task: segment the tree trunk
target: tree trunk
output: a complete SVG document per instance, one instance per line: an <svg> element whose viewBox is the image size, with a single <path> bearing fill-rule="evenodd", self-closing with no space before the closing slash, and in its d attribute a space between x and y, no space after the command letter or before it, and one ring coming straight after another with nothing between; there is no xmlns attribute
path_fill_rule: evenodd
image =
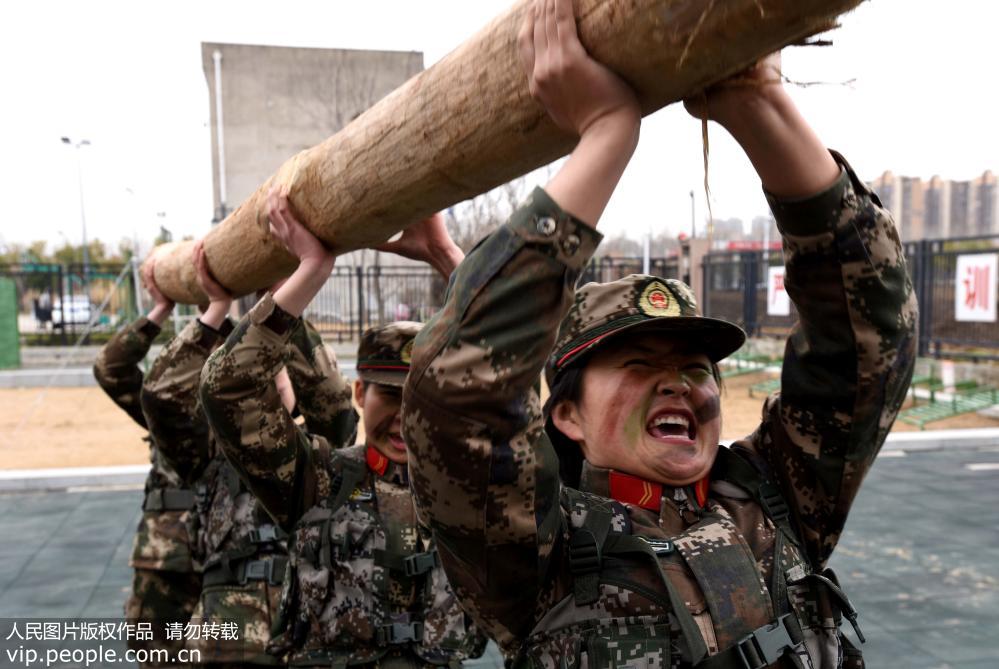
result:
<svg viewBox="0 0 999 669"><path fill-rule="evenodd" d="M239 296L270 285L293 270L297 262L270 238L264 205L267 192L275 184L287 185L297 216L336 253L343 253L384 241L417 220L557 159L572 149L576 139L557 129L529 94L516 46L517 34L528 0L521 0L439 62L411 79L329 139L291 158L246 201L205 238L209 266L219 281ZM637 90L645 115L682 99L754 63L764 55L831 27L837 16L860 4L859 0L576 0L580 39L591 54L624 77ZM202 302L190 258L191 241L157 251L156 280L163 293L180 303Z"/></svg>

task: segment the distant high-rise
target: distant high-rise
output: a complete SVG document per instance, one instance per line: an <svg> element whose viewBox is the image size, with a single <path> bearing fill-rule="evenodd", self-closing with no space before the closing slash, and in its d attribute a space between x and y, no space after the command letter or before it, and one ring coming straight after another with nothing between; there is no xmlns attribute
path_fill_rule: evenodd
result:
<svg viewBox="0 0 999 669"><path fill-rule="evenodd" d="M917 177L898 176L888 171L870 183L886 207L894 216L903 240L936 239L999 234L999 189L996 176L988 170L981 177L968 181L953 181L934 176L926 182Z"/></svg>

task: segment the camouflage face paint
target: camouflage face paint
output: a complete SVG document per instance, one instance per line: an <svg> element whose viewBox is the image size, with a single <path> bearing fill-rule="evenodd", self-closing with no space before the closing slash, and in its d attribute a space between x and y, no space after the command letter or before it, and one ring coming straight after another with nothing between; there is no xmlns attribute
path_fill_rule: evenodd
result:
<svg viewBox="0 0 999 669"><path fill-rule="evenodd" d="M703 425L712 421L719 417L721 412L720 397L718 394L713 394L701 404L695 408L695 417L698 425Z"/></svg>

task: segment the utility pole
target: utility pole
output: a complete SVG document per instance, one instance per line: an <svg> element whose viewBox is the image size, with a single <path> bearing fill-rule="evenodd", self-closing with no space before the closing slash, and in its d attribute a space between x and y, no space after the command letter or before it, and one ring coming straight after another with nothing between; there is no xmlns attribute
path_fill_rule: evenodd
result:
<svg viewBox="0 0 999 669"><path fill-rule="evenodd" d="M64 136L60 138L63 143L76 149L76 157L78 177L78 183L80 206L80 214L82 229L82 250L84 289L87 295L89 295L89 275L90 271L88 239L87 240L84 195L82 173L82 163L80 155L80 149L81 147L90 145L90 141L86 139L75 142L68 137Z"/></svg>

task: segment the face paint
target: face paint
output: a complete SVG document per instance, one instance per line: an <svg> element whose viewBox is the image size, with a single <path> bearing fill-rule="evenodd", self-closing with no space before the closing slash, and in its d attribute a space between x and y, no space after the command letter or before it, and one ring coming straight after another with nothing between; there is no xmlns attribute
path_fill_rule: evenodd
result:
<svg viewBox="0 0 999 669"><path fill-rule="evenodd" d="M695 415L698 425L703 425L719 417L721 411L720 398L718 394L714 394L706 399L703 404L695 408Z"/></svg>

